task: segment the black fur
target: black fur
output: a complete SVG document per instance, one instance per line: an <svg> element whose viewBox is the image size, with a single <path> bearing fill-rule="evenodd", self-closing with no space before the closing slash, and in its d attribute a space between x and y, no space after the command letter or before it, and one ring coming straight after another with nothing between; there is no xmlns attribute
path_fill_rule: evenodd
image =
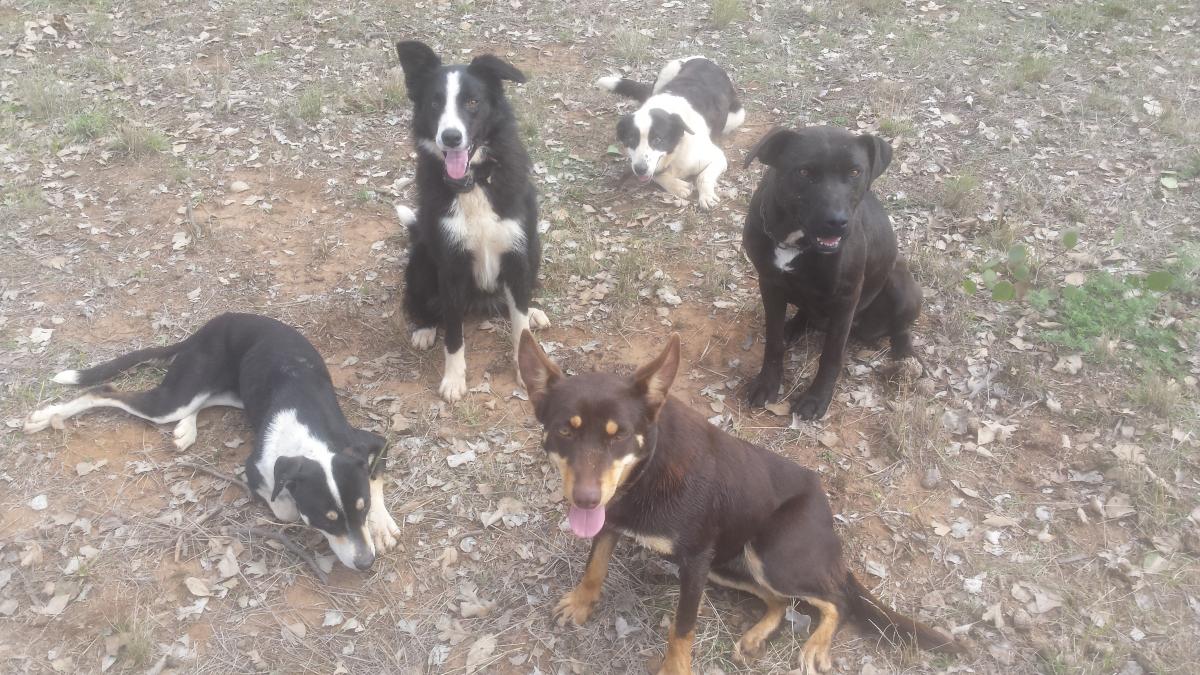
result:
<svg viewBox="0 0 1200 675"><path fill-rule="evenodd" d="M827 330L818 370L809 388L792 401L792 410L804 418L819 418L826 413L843 360L846 340L851 333L866 341L889 335L894 358L912 354L910 327L921 308L921 292L901 255L887 213L869 188L891 161L892 149L883 139L869 135L858 136L834 127L811 127L797 131L777 129L764 136L746 158L747 165L756 157L769 167L753 195L743 232L743 246L758 272L765 317L766 343L761 371L749 385L748 401L758 407L776 398L781 383L785 345L811 327ZM782 270L775 254L778 249L795 257ZM786 308L790 303L799 309L785 327Z"/></svg>
<svg viewBox="0 0 1200 675"><path fill-rule="evenodd" d="M397 50L406 78L409 97L414 104L412 129L418 152L417 181L419 200L416 223L410 228L410 256L405 275L404 303L412 330L442 326L447 351L454 353L463 347L463 316L470 311L495 306L507 288L521 311L528 312L540 260L540 242L538 237L536 192L529 179L531 163L519 135L515 115L504 94L502 81L525 82L524 75L513 66L490 54L477 57L468 65L445 66L426 44L410 41L397 43ZM446 76L458 72L462 88L459 101L475 101L478 105L465 121L470 145L485 156L470 169L471 189L481 188L497 217L518 222L524 234L524 248L511 249L502 255L498 280L492 288L481 288L472 273L475 251L467 250L447 237L442 223L459 201L463 186L448 184L444 160L433 147L446 92Z"/></svg>
<svg viewBox="0 0 1200 675"><path fill-rule="evenodd" d="M669 94L682 97L704 118L709 127L710 136L715 142L721 136L729 114L737 112L742 108L731 80L725 71L711 60L704 58L693 58L683 63L676 75L655 93L650 86L624 78L618 81L612 92L644 103L653 94ZM632 143L626 142L627 146L633 147L637 142L635 137Z"/></svg>

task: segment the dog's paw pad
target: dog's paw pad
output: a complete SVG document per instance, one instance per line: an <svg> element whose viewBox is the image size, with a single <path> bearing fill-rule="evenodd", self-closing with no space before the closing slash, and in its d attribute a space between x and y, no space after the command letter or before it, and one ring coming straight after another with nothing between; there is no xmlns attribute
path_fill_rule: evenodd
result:
<svg viewBox="0 0 1200 675"><path fill-rule="evenodd" d="M421 328L412 332L411 337L411 342L413 347L420 350L426 350L432 347L435 343L437 332L437 328Z"/></svg>
<svg viewBox="0 0 1200 675"><path fill-rule="evenodd" d="M455 377L446 377L441 381L439 392L442 398L448 402L454 402L459 400L467 393L468 389L465 378Z"/></svg>
<svg viewBox="0 0 1200 675"><path fill-rule="evenodd" d="M550 326L550 321L543 310L536 308L530 308L528 316L530 327L534 329L542 329Z"/></svg>

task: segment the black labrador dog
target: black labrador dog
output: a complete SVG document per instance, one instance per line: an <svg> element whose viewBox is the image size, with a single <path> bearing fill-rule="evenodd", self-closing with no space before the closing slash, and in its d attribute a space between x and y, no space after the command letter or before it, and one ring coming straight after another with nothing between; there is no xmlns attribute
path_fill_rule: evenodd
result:
<svg viewBox="0 0 1200 675"><path fill-rule="evenodd" d="M910 327L920 312L922 293L897 249L897 243L887 213L869 188L891 162L892 150L887 141L872 135L854 135L843 129L824 126L798 130L776 129L761 138L745 160L746 167L756 158L769 167L752 196L743 232L743 245L757 271L765 316L765 347L761 371L748 386L747 399L755 407L775 400L782 380L782 363L786 345L811 328L824 329L826 334L816 375L808 389L792 401L791 410L805 420L823 417L831 401L849 334L868 342L889 335L893 359L912 355ZM784 325L788 303L798 307L795 316Z"/></svg>

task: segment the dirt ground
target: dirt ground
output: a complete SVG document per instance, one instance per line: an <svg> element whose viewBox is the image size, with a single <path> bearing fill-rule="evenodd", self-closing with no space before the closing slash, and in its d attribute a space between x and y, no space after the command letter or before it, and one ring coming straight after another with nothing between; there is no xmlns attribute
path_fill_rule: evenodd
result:
<svg viewBox="0 0 1200 675"><path fill-rule="evenodd" d="M553 322L541 341L568 369L629 368L653 355L672 330L684 335L684 365L674 392L717 424L822 472L854 570L885 601L959 637L972 653L957 660L894 648L849 626L834 639L835 670L845 673L1185 673L1200 659L1200 468L1197 451L1200 78L1200 10L1194 2L785 0L690 2L471 0L380 3L0 0L0 619L2 672L641 673L661 656L677 592L673 566L625 542L589 625L561 629L550 619L554 603L578 580L588 547L566 529L559 480L538 449L539 431L514 382L505 320L472 322L467 333L470 395L452 407L437 398L441 351L414 352L398 301L407 240L392 204L415 205L409 109L392 42L419 37L453 61L491 50L517 63L530 82L509 88L535 168L545 245L538 301ZM238 473L252 438L235 409L202 412L198 443L181 454L166 429L102 411L32 436L21 433L22 418L41 404L71 395L50 374L184 336L215 314L229 309L269 314L300 328L326 357L348 416L391 441L386 500L403 529L402 547L362 574L337 565L317 533L288 529L330 571L327 584L277 543L245 533L248 524L277 529L263 504L180 461ZM761 315L754 272L739 250L744 209L761 169L740 167L748 147L771 126L828 123L885 136L897 152L877 186L927 299L915 333L924 374L894 372L883 345L853 344L829 416L815 424L745 407L740 393L761 359ZM712 213L648 189L616 190L623 163L611 150L617 116L631 107L591 83L623 68L647 82L666 59L700 52L727 66L748 110L746 125L726 143L731 165ZM786 672L796 668L809 623L801 605L753 668L733 663L731 646L762 609L755 598L710 588L696 634L697 673ZM805 387L820 347L815 337L790 349L786 382ZM115 382L119 388L144 387L161 373L146 369ZM1165 293L1138 281L1157 271L1170 274Z"/></svg>

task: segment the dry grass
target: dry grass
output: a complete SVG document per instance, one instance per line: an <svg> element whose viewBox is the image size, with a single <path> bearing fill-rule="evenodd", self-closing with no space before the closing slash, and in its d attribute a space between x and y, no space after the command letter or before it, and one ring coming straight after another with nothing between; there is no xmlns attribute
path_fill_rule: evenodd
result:
<svg viewBox="0 0 1200 675"><path fill-rule="evenodd" d="M711 0L710 20L713 26L719 28L723 28L732 23L745 20L748 15L742 0Z"/></svg>

